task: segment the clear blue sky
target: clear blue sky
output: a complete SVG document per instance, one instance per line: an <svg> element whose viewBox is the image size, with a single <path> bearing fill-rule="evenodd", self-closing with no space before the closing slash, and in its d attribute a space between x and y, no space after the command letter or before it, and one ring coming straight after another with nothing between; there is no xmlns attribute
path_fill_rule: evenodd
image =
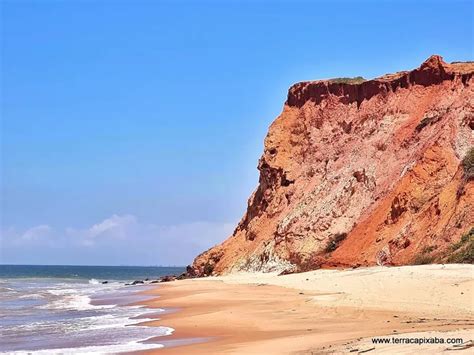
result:
<svg viewBox="0 0 474 355"><path fill-rule="evenodd" d="M2 218L0 263L115 264L157 265L189 263L195 254L226 238L245 211L246 202L258 179L256 167L268 126L281 110L289 86L294 82L322 78L360 75L369 78L389 72L416 67L431 54L440 54L448 61L473 60L473 1L467 1L213 1L14 1L2 0L1 69Z"/></svg>

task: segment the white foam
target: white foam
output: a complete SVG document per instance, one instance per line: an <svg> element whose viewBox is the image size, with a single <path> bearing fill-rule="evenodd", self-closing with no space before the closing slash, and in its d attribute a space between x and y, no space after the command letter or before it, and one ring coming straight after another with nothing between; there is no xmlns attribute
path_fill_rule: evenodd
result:
<svg viewBox="0 0 474 355"><path fill-rule="evenodd" d="M47 291L49 293L56 296L60 296L64 295L73 294L78 292L78 290L74 289L68 289L70 288L64 289L65 288L61 289L51 289Z"/></svg>
<svg viewBox="0 0 474 355"><path fill-rule="evenodd" d="M48 349L45 350L29 351L2 352L2 354L16 354L20 355L35 354L56 355L83 354L111 354L125 352L138 351L156 349L165 347L162 344L144 343L138 341L134 341L123 344L108 345L96 346L90 346L74 348Z"/></svg>
<svg viewBox="0 0 474 355"><path fill-rule="evenodd" d="M84 330L88 331L91 330L109 329L130 326L135 326L141 323L157 320L156 319L148 318L132 319L128 317L123 317L121 318L110 314L106 314L108 315L92 317L88 317L87 321L91 323ZM166 330L164 335L169 335Z"/></svg>
<svg viewBox="0 0 474 355"><path fill-rule="evenodd" d="M16 290L12 288L8 287L2 287L4 286L0 287L0 290L5 291L15 291L16 293Z"/></svg>
<svg viewBox="0 0 474 355"><path fill-rule="evenodd" d="M40 299L44 297L43 295L36 293L32 294L27 294L17 297L20 299Z"/></svg>
<svg viewBox="0 0 474 355"><path fill-rule="evenodd" d="M10 331L27 332L32 331L39 334L51 332L55 333L60 328L65 335L60 335L57 341L51 343L65 348L37 350L24 350L0 352L1 354L97 354L116 353L157 349L164 345L153 343L143 343L149 339L172 334L175 329L167 327L150 327L138 324L156 320L156 318L149 318L146 313L162 312L164 309L149 309L140 305L127 306L107 305L91 305L91 297L99 292L107 295L111 291L128 293L130 291L118 287L119 283L100 284L97 280L93 279L87 284L57 284L53 287L40 293L33 293L20 296L22 298L38 298L43 297L50 301L46 304L34 306L38 309L50 309L52 313L58 311L61 315L64 309L72 314L76 311L88 310L84 317L64 321L46 320L11 327ZM90 339L89 334L98 338L98 342L90 342L90 344L103 344L101 345L89 345L76 348L68 348L71 344L68 334L72 337L77 337L77 344L89 344L81 339ZM103 339L106 344L101 341L101 334L107 334ZM118 337L109 336L117 331ZM98 310L97 315L89 316L96 313L89 310ZM48 346L45 341L42 346ZM140 338L149 338L144 340Z"/></svg>
<svg viewBox="0 0 474 355"><path fill-rule="evenodd" d="M63 309L84 310L97 309L112 308L116 305L92 305L90 302L91 300L89 296L80 294L68 295L65 292L66 295L60 299L40 307L40 308L45 309Z"/></svg>

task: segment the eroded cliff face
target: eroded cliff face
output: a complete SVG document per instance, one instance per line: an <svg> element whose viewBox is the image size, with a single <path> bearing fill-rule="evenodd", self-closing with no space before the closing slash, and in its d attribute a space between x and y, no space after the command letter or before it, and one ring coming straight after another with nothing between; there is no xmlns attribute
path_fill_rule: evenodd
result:
<svg viewBox="0 0 474 355"><path fill-rule="evenodd" d="M190 271L198 275L219 274L237 271L301 271L327 266L345 266L387 264L397 265L413 263L418 256L424 255L435 261L443 261L448 257L453 245L474 226L474 180L463 171L461 161L474 144L474 63L445 63L440 56L432 56L417 69L385 76L360 83L354 83L337 80L302 82L291 87L282 114L272 123L265 141L265 149L258 165L260 173L259 185L248 201L248 210L229 239L196 257Z"/></svg>

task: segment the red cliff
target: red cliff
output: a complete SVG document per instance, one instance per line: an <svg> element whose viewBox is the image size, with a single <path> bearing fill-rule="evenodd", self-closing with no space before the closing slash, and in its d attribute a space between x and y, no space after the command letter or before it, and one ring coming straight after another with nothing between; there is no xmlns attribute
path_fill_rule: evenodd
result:
<svg viewBox="0 0 474 355"><path fill-rule="evenodd" d="M296 83L290 89L283 111L270 127L265 142L265 149L258 166L260 173L259 185L248 201L248 210L228 240L197 257L189 271L198 275L218 274L241 270L254 271L300 271L322 267L385 264L398 265L422 262L446 262L466 240L466 234L471 241L474 224L474 183L472 167L462 163L474 145L474 63L445 63L440 56L432 56L417 69L388 75L372 80L339 79Z"/></svg>

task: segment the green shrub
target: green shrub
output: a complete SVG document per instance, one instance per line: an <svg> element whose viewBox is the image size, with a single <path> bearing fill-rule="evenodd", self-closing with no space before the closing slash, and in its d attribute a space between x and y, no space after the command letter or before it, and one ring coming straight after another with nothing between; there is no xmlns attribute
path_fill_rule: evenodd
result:
<svg viewBox="0 0 474 355"><path fill-rule="evenodd" d="M214 265L210 264L208 261L204 266L203 270L205 275L208 276L212 275L214 269Z"/></svg>
<svg viewBox="0 0 474 355"><path fill-rule="evenodd" d="M429 125L431 125L439 121L440 117L441 116L435 115L428 115L423 118L415 128L417 132L419 132L424 128Z"/></svg>
<svg viewBox="0 0 474 355"><path fill-rule="evenodd" d="M471 147L468 151L465 157L463 158L462 163L463 168L466 179L470 180L470 179L474 178L474 147Z"/></svg>
<svg viewBox="0 0 474 355"><path fill-rule="evenodd" d="M430 124L431 120L431 118L423 118L416 127L416 131L420 132L420 131L428 125Z"/></svg>
<svg viewBox="0 0 474 355"><path fill-rule="evenodd" d="M474 180L474 147L471 147L468 151L466 155L464 157L461 162L461 164L464 174L463 178L457 190L457 194L456 194L458 199L463 195L465 191L465 187L466 183L472 180Z"/></svg>
<svg viewBox="0 0 474 355"><path fill-rule="evenodd" d="M335 78L330 80L331 83L337 83L354 84L358 84L362 83L366 81L366 79L360 76L356 77L352 77L354 78L347 77Z"/></svg>
<svg viewBox="0 0 474 355"><path fill-rule="evenodd" d="M430 246L425 247L422 251L423 254L428 254L434 251L435 249L436 251L436 246L432 245Z"/></svg>
<svg viewBox="0 0 474 355"><path fill-rule="evenodd" d="M448 257L447 261L450 263L470 263L470 264L474 263L474 226L468 233L464 234L459 242L452 244L450 249L454 252Z"/></svg>
<svg viewBox="0 0 474 355"><path fill-rule="evenodd" d="M422 265L429 264L433 263L434 259L435 258L427 253L423 253L423 252L414 257L413 264L414 265Z"/></svg>
<svg viewBox="0 0 474 355"><path fill-rule="evenodd" d="M436 246L432 245L431 246L427 246L423 248L423 250L419 254L415 256L412 262L413 265L420 265L431 264L435 261L435 257L430 254L435 250L436 250Z"/></svg>
<svg viewBox="0 0 474 355"><path fill-rule="evenodd" d="M325 250L326 253L329 253L337 249L340 243L347 237L347 233L339 233L330 238L326 247Z"/></svg>

